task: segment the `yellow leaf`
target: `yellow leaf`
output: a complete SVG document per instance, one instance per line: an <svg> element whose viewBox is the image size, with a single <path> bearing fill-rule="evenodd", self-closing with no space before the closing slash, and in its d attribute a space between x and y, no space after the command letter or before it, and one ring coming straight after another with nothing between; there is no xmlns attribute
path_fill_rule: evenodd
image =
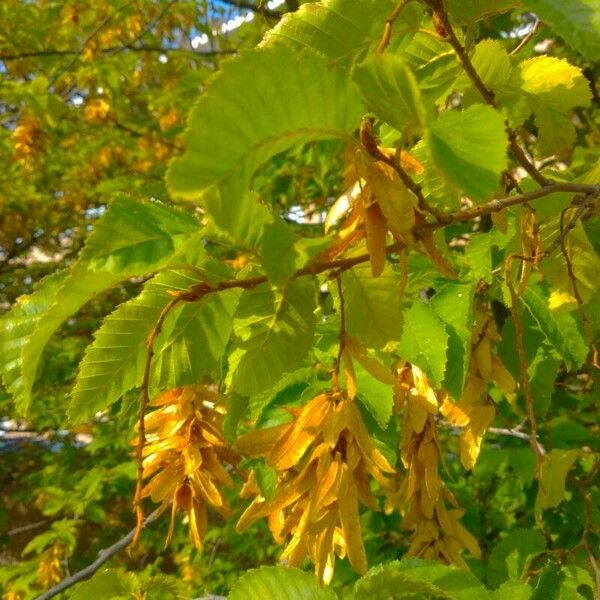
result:
<svg viewBox="0 0 600 600"><path fill-rule="evenodd" d="M311 400L302 410L289 429L282 434L267 457L267 464L278 470L288 469L296 464L319 433L323 423L332 411L333 405L328 394L324 393Z"/></svg>
<svg viewBox="0 0 600 600"><path fill-rule="evenodd" d="M376 199L387 222L388 227L394 236L402 240L405 236L415 225L415 218L414 203L412 193L406 188L393 168L379 161L365 163L366 177L367 181L374 194Z"/></svg>
<svg viewBox="0 0 600 600"><path fill-rule="evenodd" d="M352 566L358 573L363 574L367 569L367 562L361 534L361 528L359 518L357 490L353 481L345 465L342 466L343 472L339 500L338 499L340 520L346 544L346 549L349 560Z"/></svg>
<svg viewBox="0 0 600 600"><path fill-rule="evenodd" d="M284 424L278 426L252 431L241 436L236 440L233 447L235 451L245 456L254 458L266 455L271 450L275 443L286 430L290 428L290 424Z"/></svg>

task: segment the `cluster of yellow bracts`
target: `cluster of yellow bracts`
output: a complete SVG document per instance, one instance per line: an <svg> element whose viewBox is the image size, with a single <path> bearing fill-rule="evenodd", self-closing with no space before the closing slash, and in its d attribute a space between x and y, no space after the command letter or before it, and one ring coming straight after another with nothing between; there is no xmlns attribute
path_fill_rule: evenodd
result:
<svg viewBox="0 0 600 600"><path fill-rule="evenodd" d="M497 340L497 333L487 315L481 311L473 336L471 367L462 399L454 404L443 390L435 390L419 367L404 362L394 369L395 411L401 425L400 458L406 473L399 474L371 437L353 395L344 390L319 394L301 408L288 409L293 418L289 423L250 432L239 437L231 449L222 435L223 407L216 392L208 386L193 386L166 391L154 401L156 409L145 417L147 441L143 455L144 478L151 478L142 493L166 508L172 502L172 516L167 542L171 541L177 509L187 513L192 540L199 549L207 524L207 506L228 519L233 513L223 488L235 486L229 471L238 469L240 458L262 458L278 474L275 492L268 498L263 495L253 471L241 475L245 482L238 496L252 501L238 519L237 528L240 532L259 519L266 518L274 539L285 547L281 559L286 565L299 566L309 557L320 580L328 583L333 575L336 556L347 559L360 574L368 568L359 519L360 504L377 511L380 507L373 491L385 494L385 511L399 510L403 516L403 527L414 532L408 554L466 566L460 552L465 548L476 557L480 552L476 541L460 523L463 512L439 475L442 456L437 430L440 419L461 430L459 451L465 467L472 468L481 446L481 437L493 418L493 408L486 400L485 381L493 379L506 391L514 391L515 383L493 352L490 343Z"/></svg>
<svg viewBox="0 0 600 600"><path fill-rule="evenodd" d="M359 518L359 501L377 511L378 506L370 487L369 475L384 487L389 485L388 475L394 473L394 469L376 447L353 400L342 394L321 393L299 411L291 424L252 432L237 439L236 448L240 453L253 456L266 456L266 462L278 472L279 480L276 493L272 499L266 500L255 486L251 491L257 494L238 522L238 530L242 530L259 518L268 516L270 528L276 540L281 543L290 538L281 559L291 566L300 566L307 554L314 563L317 576L326 582L332 578L336 554L341 557L347 556L354 569L362 574L368 567L361 534Z"/></svg>

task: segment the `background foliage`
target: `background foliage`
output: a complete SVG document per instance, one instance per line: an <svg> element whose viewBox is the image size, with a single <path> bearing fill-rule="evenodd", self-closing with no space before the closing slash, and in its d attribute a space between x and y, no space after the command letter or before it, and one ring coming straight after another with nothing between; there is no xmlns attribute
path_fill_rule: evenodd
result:
<svg viewBox="0 0 600 600"><path fill-rule="evenodd" d="M595 0L448 1L334 0L283 4L196 0L52 1L7 0L0 5L0 150L4 167L0 182L0 349L2 360L1 418L0 585L5 598L33 598L81 569L130 530L136 474L131 445L141 395L181 386L212 382L228 400L222 432L229 445L246 432L283 424L298 409L334 383L355 394L371 439L401 475L418 471L407 442L422 443L422 427L437 439L436 475L464 512L460 522L482 549L458 553L464 569L412 558L419 519L407 500L381 512L362 508L360 518L369 571L360 580L347 559L338 561L330 588L321 588L310 574L273 567L281 554L263 518L239 534L235 523L248 502L239 500L241 481L225 495L235 505L232 519L211 513L202 551L196 550L179 522L171 545L163 549L169 519L153 521L134 550L117 554L88 582L69 588L64 597L191 597L230 593L230 598L300 597L595 598L599 587L598 387L600 383L594 347L600 330L598 188L600 177L597 90L600 8ZM414 390L417 370L398 375L405 360L424 372L436 406L428 411L400 401L399 384ZM254 456L241 464L254 472L260 494L272 500L279 484L273 463ZM370 205L347 213L345 198L360 206L360 186L366 186ZM154 354L146 379L148 335L165 316L153 342ZM177 297L182 299L167 316L162 310Z"/></svg>

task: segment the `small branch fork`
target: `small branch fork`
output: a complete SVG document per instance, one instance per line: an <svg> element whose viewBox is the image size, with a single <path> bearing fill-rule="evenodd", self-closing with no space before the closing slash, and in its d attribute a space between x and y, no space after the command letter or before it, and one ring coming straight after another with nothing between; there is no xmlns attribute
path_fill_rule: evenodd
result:
<svg viewBox="0 0 600 600"><path fill-rule="evenodd" d="M137 527L128 532L129 533L112 545L100 551L97 559L92 563L80 571L64 579L37 598L37 600L49 600L65 590L79 582L89 579L97 570L113 556L127 547L133 539L137 529ZM161 506L152 512L142 523L142 529L159 517L165 508Z"/></svg>
<svg viewBox="0 0 600 600"><path fill-rule="evenodd" d="M434 14L437 18L445 31L448 41L455 51L467 75L488 105L497 108L494 92L488 88L480 77L473 65L465 48L458 39L447 14L443 6L443 0L425 0L428 5L433 9ZM519 144L517 140L517 133L507 126L507 131L509 139L509 148L516 159L530 176L541 186L546 186L550 183L539 171L528 157L523 149Z"/></svg>

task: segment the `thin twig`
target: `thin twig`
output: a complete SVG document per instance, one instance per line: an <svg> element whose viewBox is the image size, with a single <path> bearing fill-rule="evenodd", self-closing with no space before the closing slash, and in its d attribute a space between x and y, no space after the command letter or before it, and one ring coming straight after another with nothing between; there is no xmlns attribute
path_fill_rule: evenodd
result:
<svg viewBox="0 0 600 600"><path fill-rule="evenodd" d="M383 33L380 41L377 47L376 52L377 54L381 55L389 44L391 36L393 24L399 15L402 9L406 3L406 0L401 0L395 7L390 15L386 20Z"/></svg>
<svg viewBox="0 0 600 600"><path fill-rule="evenodd" d="M26 532L31 530L36 529L46 524L48 520L43 520L26 525L14 528L8 531L7 535L11 536Z"/></svg>
<svg viewBox="0 0 600 600"><path fill-rule="evenodd" d="M562 253L565 259L568 275L573 290L573 294L576 300L580 317L582 322L585 335L592 350L592 365L600 369L600 365L598 361L598 349L595 342L593 334L592 326L586 313L583 304L583 300L580 294L577 281L570 256L566 247L566 236L569 231L564 231L564 217L568 207L561 211L560 218L560 243ZM583 202L576 214L579 213L581 208L586 206Z"/></svg>
<svg viewBox="0 0 600 600"><path fill-rule="evenodd" d="M487 104L497 109L494 93L485 84L475 69L465 48L460 42L450 22L448 15L444 9L442 0L426 0L429 5L433 8L434 12L444 29L447 36L448 41L455 51L466 73ZM509 147L514 156L532 178L541 186L545 186L549 183L546 179L529 159L517 141L516 133L512 129L507 128L509 139Z"/></svg>
<svg viewBox="0 0 600 600"><path fill-rule="evenodd" d="M360 132L360 137L362 145L369 154L378 160L390 166L398 175L406 188L407 188L414 194L418 201L418 205L421 210L430 214L440 223L447 223L448 215L442 211L430 206L424 196L421 186L412 179L402 166L398 157L394 158L388 156L381 151L373 131L373 124L370 119L366 119L361 123Z"/></svg>
<svg viewBox="0 0 600 600"><path fill-rule="evenodd" d="M170 53L185 53L194 58L199 58L223 55L230 55L238 53L238 49L227 49L206 51L175 47L169 47L157 45L133 45L127 44L99 49L97 53L112 55L123 51L142 52L153 52L165 54ZM69 50L47 49L36 51L26 51L7 54L0 54L0 60L4 62L21 60L29 58L56 56L73 56L82 53L78 50Z"/></svg>
<svg viewBox="0 0 600 600"><path fill-rule="evenodd" d="M146 440L145 433L145 414L149 401L149 384L152 360L154 353L154 341L161 331L163 323L169 314L181 301L181 296L173 296L162 310L150 334L147 339L147 353L143 377L141 385L141 396L138 421L139 435L136 450L137 475L136 480L136 488L134 496L134 503L137 519L137 525L132 540L132 546L137 545L144 525L144 515L142 503L143 477L143 452Z"/></svg>
<svg viewBox="0 0 600 600"><path fill-rule="evenodd" d="M530 443L536 457L536 473L540 486L542 485L541 478L541 470L544 458L544 454L538 440L538 430L534 407L533 397L529 380L527 361L524 346L524 333L518 305L518 300L515 288L512 279L511 264L513 260L532 260L528 257L526 257L516 254L511 254L505 258L505 282L509 290L511 301L511 309L515 328L516 346L519 360L520 378L521 385L524 394L531 431L530 439Z"/></svg>
<svg viewBox="0 0 600 600"><path fill-rule="evenodd" d="M594 200L600 193L600 186L594 186L595 190L588 190L585 199L581 202L572 218L566 226L562 227L559 234L543 253L543 258L550 256L555 250L561 247L567 234L574 228L579 220L590 206Z"/></svg>
<svg viewBox="0 0 600 600"><path fill-rule="evenodd" d="M527 433L515 428L504 428L490 427L487 431L492 434L508 436L517 438L525 440L531 443L532 441L532 436ZM537 444L539 450L542 456L546 455L546 450L538 441Z"/></svg>
<svg viewBox="0 0 600 600"><path fill-rule="evenodd" d="M138 527L135 527L129 533L112 545L100 551L97 559L85 568L64 579L56 585L37 598L37 600L48 600L79 582L90 578L97 570L113 556L127 547L133 538ZM161 506L148 515L142 524L142 529L158 518L165 508Z"/></svg>
<svg viewBox="0 0 600 600"><path fill-rule="evenodd" d="M119 7L113 12L108 14L94 30L87 36L82 45L80 50L67 65L59 69L52 79L53 84L58 78L58 77L70 69L75 63L80 55L84 52L86 47L91 41L105 26L109 24L116 15L127 8L136 1L134 0L129 0Z"/></svg>
<svg viewBox="0 0 600 600"><path fill-rule="evenodd" d="M529 42L535 35L541 26L541 22L539 18L537 18L533 25L531 30L522 38L518 44L510 53L511 57L519 53Z"/></svg>

